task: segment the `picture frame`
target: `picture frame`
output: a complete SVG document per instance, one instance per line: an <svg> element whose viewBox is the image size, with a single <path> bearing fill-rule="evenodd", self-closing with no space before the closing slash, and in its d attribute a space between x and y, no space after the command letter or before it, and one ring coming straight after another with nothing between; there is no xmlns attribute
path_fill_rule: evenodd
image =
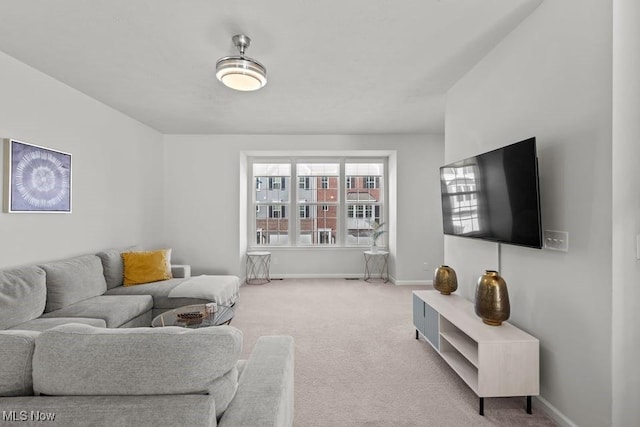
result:
<svg viewBox="0 0 640 427"><path fill-rule="evenodd" d="M5 139L5 185L4 212L9 213L72 213L72 154L12 139Z"/></svg>

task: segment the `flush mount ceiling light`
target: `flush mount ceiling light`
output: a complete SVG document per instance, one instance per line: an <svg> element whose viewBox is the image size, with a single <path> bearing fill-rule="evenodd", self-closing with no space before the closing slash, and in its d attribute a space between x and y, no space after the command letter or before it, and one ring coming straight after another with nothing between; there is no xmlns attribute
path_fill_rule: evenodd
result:
<svg viewBox="0 0 640 427"><path fill-rule="evenodd" d="M247 35L235 35L232 39L240 54L239 56L229 56L219 59L216 64L216 78L228 87L236 90L245 91L253 91L261 88L267 83L266 74L266 68L257 61L251 58L244 56L245 50L249 47L251 40Z"/></svg>

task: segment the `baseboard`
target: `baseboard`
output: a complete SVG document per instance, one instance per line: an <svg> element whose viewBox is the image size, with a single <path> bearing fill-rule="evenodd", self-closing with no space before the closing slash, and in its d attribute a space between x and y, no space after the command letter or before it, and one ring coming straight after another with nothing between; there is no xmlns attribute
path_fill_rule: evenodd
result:
<svg viewBox="0 0 640 427"><path fill-rule="evenodd" d="M537 396L532 399L538 404L540 409L547 415L552 419L561 427L579 427L546 400L540 396Z"/></svg>
<svg viewBox="0 0 640 427"><path fill-rule="evenodd" d="M331 273L333 274L272 274L271 276L272 280L285 279L357 279L362 280L364 276L361 274ZM398 280L392 277L390 277L388 282L397 285L420 285L427 286L432 285L433 280Z"/></svg>
<svg viewBox="0 0 640 427"><path fill-rule="evenodd" d="M354 274L338 273L336 274L272 274L271 276L272 280L283 279L348 279L362 279L364 274Z"/></svg>
<svg viewBox="0 0 640 427"><path fill-rule="evenodd" d="M396 285L402 286L406 285L417 286L415 285L424 286L432 286L433 284L433 280L398 280L392 279L393 283Z"/></svg>

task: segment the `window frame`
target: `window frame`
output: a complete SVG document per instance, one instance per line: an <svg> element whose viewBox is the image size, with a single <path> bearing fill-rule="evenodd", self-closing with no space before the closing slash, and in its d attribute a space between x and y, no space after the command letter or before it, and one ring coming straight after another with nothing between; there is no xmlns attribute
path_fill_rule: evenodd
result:
<svg viewBox="0 0 640 427"><path fill-rule="evenodd" d="M354 219L361 221L370 220L378 211L382 222L387 222L389 207L389 155L370 155L365 154L356 156L346 155L307 156L303 155L287 157L259 153L259 156L248 156L247 174L250 182L256 180L253 171L253 164L290 164L289 187L282 190L282 181L276 190L287 192L290 208L289 215L274 219L284 219L288 221L287 243L257 244L257 221L256 210L249 209L247 234L253 237L248 243L249 249L256 250L272 248L279 249L287 247L304 250L310 250L322 248L366 248L370 245L368 239L353 243L346 243L353 240L353 233L349 235L348 221ZM308 190L300 187L302 176L298 176L298 163L327 163L339 165L339 172L336 176L338 184L337 192L339 198L334 202L324 201L308 202L301 202L298 197L298 192ZM310 214L306 219L312 217L311 212L325 213L335 206L337 226L331 238L336 243L324 243L314 242L310 244L301 242L301 236L309 232L300 230L301 209L302 206L307 206ZM350 190L361 188L365 191L368 176L376 189L380 189L379 200L374 202L365 200L357 202L362 208L362 217L349 217L348 210L353 203L348 203L347 196ZM382 175L356 175L346 176L345 164L353 163L382 164ZM260 187L273 187L271 179L268 183L252 184L253 190L249 195L249 205L262 205L254 199ZM317 179L314 184L320 189L324 189L324 179ZM327 187L331 186L329 179L334 175L327 175ZM383 248L387 245L388 240L384 239ZM318 234L320 228L312 232ZM260 230L266 235L268 231ZM270 212L266 215L271 219ZM294 211L297 215L291 216Z"/></svg>

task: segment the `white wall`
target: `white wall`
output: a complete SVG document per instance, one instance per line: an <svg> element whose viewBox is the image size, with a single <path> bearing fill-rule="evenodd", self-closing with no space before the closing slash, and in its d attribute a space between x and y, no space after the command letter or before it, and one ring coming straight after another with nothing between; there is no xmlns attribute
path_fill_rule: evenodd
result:
<svg viewBox="0 0 640 427"><path fill-rule="evenodd" d="M533 136L537 137L540 169L542 214L545 229L569 231L570 250L564 253L502 245L500 260L496 244L453 237L445 237L445 261L459 272L462 293L472 301L475 282L485 269L499 266L508 286L511 302L511 321L541 340L541 396L562 423L599 427L611 425L611 247L612 243L611 192L611 98L612 14L610 2L595 0L554 0L543 3L449 92L446 111L445 156L447 163Z"/></svg>
<svg viewBox="0 0 640 427"><path fill-rule="evenodd" d="M637 164L640 157L640 66L638 54L640 50L640 3L636 0L613 0L613 228L613 320L612 324L613 346L613 426L640 426L640 329L640 263L635 256L635 236L640 233L640 199L638 189L640 181L640 169Z"/></svg>
<svg viewBox="0 0 640 427"><path fill-rule="evenodd" d="M131 244L154 245L160 243L162 224L158 208L162 205L162 139L160 134L112 109L0 52L0 138L11 138L71 153L73 162L72 169L73 212L69 214L16 214L0 213L0 267L5 267L52 260L88 253L111 247ZM0 172L4 180L4 162L0 162Z"/></svg>
<svg viewBox="0 0 640 427"><path fill-rule="evenodd" d="M443 162L443 137L439 135L205 135L201 136L165 135L166 200L165 207L166 236L174 249L174 255L191 264L196 273L227 273L245 276L244 254L246 250L246 216L239 216L237 212L246 208L246 166L244 162L245 153L259 151L278 151L297 152L327 150L345 151L362 150L395 151L397 168L394 174L397 180L397 199L397 231L390 238L396 241L391 274L398 283L426 282L431 279L432 271L423 271L423 263L428 262L432 268L442 262L441 217L439 199L438 168ZM363 275L363 250L340 248L319 248L315 250L272 249L272 277L317 275L341 277Z"/></svg>

